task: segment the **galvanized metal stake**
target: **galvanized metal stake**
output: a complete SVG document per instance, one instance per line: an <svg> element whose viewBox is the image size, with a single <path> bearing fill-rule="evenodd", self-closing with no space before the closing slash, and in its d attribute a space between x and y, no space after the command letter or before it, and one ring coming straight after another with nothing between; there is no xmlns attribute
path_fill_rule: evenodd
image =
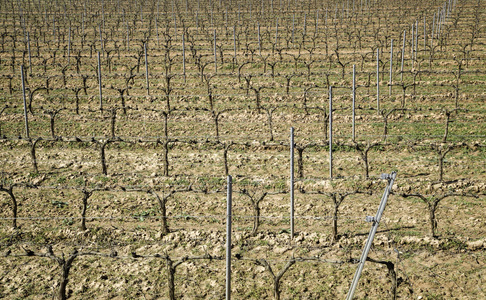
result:
<svg viewBox="0 0 486 300"><path fill-rule="evenodd" d="M433 47L434 32L435 26L435 22L436 14L434 13L432 26L431 37L430 42L431 40L430 47L431 49L430 50L432 53Z"/></svg>
<svg viewBox="0 0 486 300"><path fill-rule="evenodd" d="M260 25L258 22L258 37L259 51L259 55L261 55L261 38L260 29Z"/></svg>
<svg viewBox="0 0 486 300"><path fill-rule="evenodd" d="M228 174L227 181L227 222L226 231L227 229L226 236L226 300L231 300L231 239L232 205L232 176Z"/></svg>
<svg viewBox="0 0 486 300"><path fill-rule="evenodd" d="M127 51L130 51L130 42L129 29L128 20L126 20L126 45Z"/></svg>
<svg viewBox="0 0 486 300"><path fill-rule="evenodd" d="M182 35L182 48L183 68L183 72L184 82L186 82L186 68L185 51L185 30L184 28Z"/></svg>
<svg viewBox="0 0 486 300"><path fill-rule="evenodd" d="M379 67L379 48L377 48L376 56L377 58L376 78L377 97L377 114L380 114L380 92L379 81L380 81L379 74L380 76Z"/></svg>
<svg viewBox="0 0 486 300"><path fill-rule="evenodd" d="M414 50L415 49L414 47L415 35L414 37L415 27L414 29L415 23L412 23L411 34L411 46L410 53L412 60L412 69L413 67Z"/></svg>
<svg viewBox="0 0 486 300"><path fill-rule="evenodd" d="M214 30L214 59L215 73L217 73L217 54L216 37L216 30Z"/></svg>
<svg viewBox="0 0 486 300"><path fill-rule="evenodd" d="M391 174L382 174L382 179L388 179L388 184L381 199L381 201L377 213L375 217L367 216L365 220L372 223L372 226L370 230L369 236L367 240L360 259L358 265L358 267L355 274L349 291L347 295L346 300L351 300L353 297L360 277L365 263L375 235L378 227L387 202L388 197L391 191L394 181L396 177L396 172L392 172Z"/></svg>
<svg viewBox="0 0 486 300"><path fill-rule="evenodd" d="M100 53L98 50L97 54L98 72L99 93L99 97L100 111L104 110L103 109L102 96L102 80L101 75L102 77L101 70L101 62Z"/></svg>
<svg viewBox="0 0 486 300"><path fill-rule="evenodd" d="M403 84L403 78L404 62L404 54L405 50L406 34L406 30L404 30L403 35L402 54L401 52L401 80Z"/></svg>
<svg viewBox="0 0 486 300"><path fill-rule="evenodd" d="M99 25L99 29L100 39L101 50L103 54L103 58L104 56L104 50L103 35L102 29L101 25Z"/></svg>
<svg viewBox="0 0 486 300"><path fill-rule="evenodd" d="M70 62L70 58L71 42L71 25L69 28L68 43L68 65ZM30 54L29 55L29 61L30 59ZM28 51L30 52L30 50Z"/></svg>
<svg viewBox="0 0 486 300"><path fill-rule="evenodd" d="M390 59L389 79L389 96L391 96L392 91L392 87L393 81L392 77L393 59L393 39L391 39Z"/></svg>
<svg viewBox="0 0 486 300"><path fill-rule="evenodd" d="M418 44L419 40L418 37L419 39L418 30L419 24L418 20L416 20L415 31L415 49L414 56L415 60L417 60L417 56L419 49Z"/></svg>
<svg viewBox="0 0 486 300"><path fill-rule="evenodd" d="M294 44L294 39L295 23L295 12L292 17L292 44Z"/></svg>
<svg viewBox="0 0 486 300"><path fill-rule="evenodd" d="M355 69L355 65L353 65L353 69L352 86L352 140L355 141L355 106L356 94L356 90Z"/></svg>
<svg viewBox="0 0 486 300"><path fill-rule="evenodd" d="M236 63L236 51L237 53L236 44L236 25L234 25L233 28L233 38L234 54L234 59Z"/></svg>
<svg viewBox="0 0 486 300"><path fill-rule="evenodd" d="M290 233L291 239L293 239L294 233L294 144L294 128L292 127L290 131Z"/></svg>
<svg viewBox="0 0 486 300"><path fill-rule="evenodd" d="M423 43L424 41L423 45L424 51L426 50L426 18L424 14L423 25L424 25L423 28Z"/></svg>
<svg viewBox="0 0 486 300"><path fill-rule="evenodd" d="M31 57L30 40L30 36L28 31L27 33L27 44L28 50L29 62L29 66L30 74L32 74L32 62Z"/></svg>
<svg viewBox="0 0 486 300"><path fill-rule="evenodd" d="M333 111L332 104L332 86L330 86L329 89L329 176L331 180L333 177L333 166L332 147L332 131L333 133L332 126L332 118L333 120L332 113L332 109Z"/></svg>

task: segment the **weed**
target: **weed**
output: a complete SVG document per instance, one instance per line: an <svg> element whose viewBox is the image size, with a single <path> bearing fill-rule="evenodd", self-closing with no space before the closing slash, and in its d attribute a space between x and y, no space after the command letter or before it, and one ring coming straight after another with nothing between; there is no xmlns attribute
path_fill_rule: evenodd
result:
<svg viewBox="0 0 486 300"><path fill-rule="evenodd" d="M50 203L58 208L63 208L69 205L67 204L69 203L65 202L56 200L52 200L54 201L50 201L52 202Z"/></svg>

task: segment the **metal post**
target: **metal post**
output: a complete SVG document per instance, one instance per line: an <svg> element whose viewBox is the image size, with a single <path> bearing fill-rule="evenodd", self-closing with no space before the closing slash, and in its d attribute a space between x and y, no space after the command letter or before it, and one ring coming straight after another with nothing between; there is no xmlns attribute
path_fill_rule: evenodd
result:
<svg viewBox="0 0 486 300"><path fill-rule="evenodd" d="M29 66L30 74L32 74L32 62L31 57L30 40L30 36L28 31L27 33L27 44L28 50L29 62Z"/></svg>
<svg viewBox="0 0 486 300"><path fill-rule="evenodd" d="M104 1L102 1L102 21L103 31L105 28L105 18L104 5Z"/></svg>
<svg viewBox="0 0 486 300"><path fill-rule="evenodd" d="M377 48L376 56L377 58L376 78L377 97L377 114L380 114L380 95L379 80L380 82L379 73L379 48Z"/></svg>
<svg viewBox="0 0 486 300"><path fill-rule="evenodd" d="M436 34L438 39L440 37L441 29L442 19L442 15L440 7L437 12L437 21L436 26L437 24L437 32Z"/></svg>
<svg viewBox="0 0 486 300"><path fill-rule="evenodd" d="M102 89L101 66L101 62L100 53L98 50L97 54L98 72L99 93L99 97L100 111L104 110L103 109L102 96Z"/></svg>
<svg viewBox="0 0 486 300"><path fill-rule="evenodd" d="M228 175L227 180L227 223L226 230L227 228L226 237L226 300L231 300L231 233L232 211L232 179L231 175Z"/></svg>
<svg viewBox="0 0 486 300"><path fill-rule="evenodd" d="M28 122L27 105L26 101L25 84L24 71L24 67L22 64L20 70L21 74L21 78L22 88L23 97L24 113L25 125L26 135L27 139L30 139L30 136Z"/></svg>
<svg viewBox="0 0 486 300"><path fill-rule="evenodd" d="M182 48L183 64L183 71L184 81L186 81L186 69L185 52L185 30L184 28L182 35Z"/></svg>
<svg viewBox="0 0 486 300"><path fill-rule="evenodd" d="M234 25L233 28L233 38L234 54L234 59L236 63L236 51L237 53L236 46L236 25Z"/></svg>
<svg viewBox="0 0 486 300"><path fill-rule="evenodd" d="M214 30L214 36L213 34L214 40L214 59L215 73L217 73L217 57L216 36L216 30Z"/></svg>
<svg viewBox="0 0 486 300"><path fill-rule="evenodd" d="M434 34L435 24L435 20L436 16L434 12L432 27L431 37L430 39L431 43L430 46L431 50L430 51L434 50L433 49L433 44Z"/></svg>
<svg viewBox="0 0 486 300"><path fill-rule="evenodd" d="M389 96L391 96L392 91L392 87L393 81L392 77L393 59L393 39L391 39L390 57L390 62L389 79Z"/></svg>
<svg viewBox="0 0 486 300"><path fill-rule="evenodd" d="M412 68L413 66L414 50L414 42L415 38L414 33L415 33L414 29L415 23L412 23L411 34L411 46L410 53L412 60Z"/></svg>
<svg viewBox="0 0 486 300"><path fill-rule="evenodd" d="M104 51L103 38L103 34L101 24L99 27L100 40L101 50L103 54L103 58L104 56Z"/></svg>
<svg viewBox="0 0 486 300"><path fill-rule="evenodd" d="M293 239L294 233L294 144L294 128L292 127L290 131L290 229L291 239Z"/></svg>
<svg viewBox="0 0 486 300"><path fill-rule="evenodd" d="M147 50L146 43L144 43L144 47L145 65L145 71L146 83L147 95L149 95L149 80L148 65Z"/></svg>
<svg viewBox="0 0 486 300"><path fill-rule="evenodd" d="M352 140L355 141L355 108L356 90L355 69L355 65L353 65L353 69L352 86Z"/></svg>
<svg viewBox="0 0 486 300"><path fill-rule="evenodd" d="M261 55L261 38L260 29L260 25L258 22L258 37L259 51L259 55Z"/></svg>
<svg viewBox="0 0 486 300"><path fill-rule="evenodd" d="M396 172L392 172L391 174L382 174L382 179L388 179L388 184L386 187L379 206L377 213L375 217L369 216L366 217L366 221L371 222L372 226L370 230L369 236L367 240L360 259L358 265L358 267L355 274L349 291L347 295L346 300L351 300L353 297L360 277L365 263L375 235L378 227L387 202L388 197L396 177Z"/></svg>
<svg viewBox="0 0 486 300"><path fill-rule="evenodd" d="M419 24L418 20L416 20L415 31L415 56L414 54L415 60L417 60L417 56L419 49L418 45L419 39L418 30Z"/></svg>
<svg viewBox="0 0 486 300"><path fill-rule="evenodd" d="M404 30L403 35L402 54L401 52L401 80L403 84L403 78L404 62L404 54L405 48L406 34L406 30Z"/></svg>
<svg viewBox="0 0 486 300"><path fill-rule="evenodd" d="M423 30L424 28L423 32L423 36L424 34L423 39L424 43L423 44L424 52L426 49L426 18L424 14Z"/></svg>
<svg viewBox="0 0 486 300"><path fill-rule="evenodd" d="M295 12L292 17L292 44L294 44L294 39L295 23Z"/></svg>
<svg viewBox="0 0 486 300"><path fill-rule="evenodd" d="M174 23L174 37L175 35L174 39L177 40L177 20L175 15L173 11Z"/></svg>
<svg viewBox="0 0 486 300"><path fill-rule="evenodd" d="M333 176L333 166L332 147L332 118L333 120L332 113L332 86L330 86L329 89L329 176L331 180Z"/></svg>
<svg viewBox="0 0 486 300"><path fill-rule="evenodd" d="M68 43L68 65L70 62L70 58L71 42L71 27L69 27Z"/></svg>
<svg viewBox="0 0 486 300"><path fill-rule="evenodd" d="M328 19L328 10L326 7L325 23L324 21L326 29L327 31Z"/></svg>
<svg viewBox="0 0 486 300"><path fill-rule="evenodd" d="M130 48L129 43L130 45L129 29L128 20L126 20L126 45L127 51L130 51Z"/></svg>

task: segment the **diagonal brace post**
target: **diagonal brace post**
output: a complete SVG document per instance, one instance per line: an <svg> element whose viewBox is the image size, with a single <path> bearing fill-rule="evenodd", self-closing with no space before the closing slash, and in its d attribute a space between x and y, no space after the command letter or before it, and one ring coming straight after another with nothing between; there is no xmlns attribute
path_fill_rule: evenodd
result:
<svg viewBox="0 0 486 300"><path fill-rule="evenodd" d="M387 202L388 197L391 191L394 181L396 177L396 172L392 172L391 174L382 174L381 178L388 180L388 184L386 187L379 206L377 213L375 217L366 216L366 221L371 222L372 224L369 235L358 264L358 267L355 274L348 293L346 299L349 300L353 299L354 293L355 291L370 249L379 224Z"/></svg>

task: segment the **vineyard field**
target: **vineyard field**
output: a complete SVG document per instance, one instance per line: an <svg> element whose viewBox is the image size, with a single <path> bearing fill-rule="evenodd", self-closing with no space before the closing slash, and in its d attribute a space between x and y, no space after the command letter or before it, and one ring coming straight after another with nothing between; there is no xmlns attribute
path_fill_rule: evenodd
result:
<svg viewBox="0 0 486 300"><path fill-rule="evenodd" d="M383 0L136 0L42 0L16 1L8 0L0 2L0 277L0 298L15 299L229 299L345 299L371 227L387 183L382 174L398 173L353 299L486 299L486 203L486 6L482 0L387 1ZM228 233L231 238L231 252L227 246ZM232 199L231 214L226 204Z"/></svg>

